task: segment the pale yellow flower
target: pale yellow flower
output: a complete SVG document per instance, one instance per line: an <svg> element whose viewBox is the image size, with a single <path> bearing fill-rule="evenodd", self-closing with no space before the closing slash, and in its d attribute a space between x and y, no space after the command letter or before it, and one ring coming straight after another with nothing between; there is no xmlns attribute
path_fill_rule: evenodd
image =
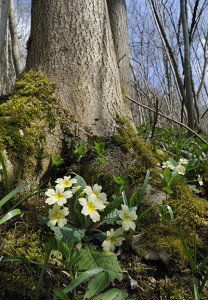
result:
<svg viewBox="0 0 208 300"><path fill-rule="evenodd" d="M70 187L75 183L77 183L77 180L75 178L71 178L71 176L64 176L64 178L59 178L55 181L56 183L64 186L64 188L69 187Z"/></svg>
<svg viewBox="0 0 208 300"><path fill-rule="evenodd" d="M83 206L81 213L85 215L85 216L89 215L93 222L96 222L100 220L100 216L98 212L98 210L101 210L105 208L105 206L102 201L98 200L95 194L90 194L87 199L85 198L80 198L78 199L79 203Z"/></svg>
<svg viewBox="0 0 208 300"><path fill-rule="evenodd" d="M67 199L72 197L72 195L73 195L71 191L64 191L64 187L65 186L57 184L54 191L54 189L48 189L45 193L49 198L46 199L46 203L50 205L57 203L60 206L64 205L67 201Z"/></svg>
<svg viewBox="0 0 208 300"><path fill-rule="evenodd" d="M114 231L114 229L110 229L110 231L107 231L107 238L102 244L103 249L104 251L108 251L108 250L113 252L115 250L115 246L121 246L122 242L124 238L123 237L123 230L122 228L118 228L118 229Z"/></svg>
<svg viewBox="0 0 208 300"><path fill-rule="evenodd" d="M129 230L129 228L132 228L133 230L137 227L136 226L134 221L138 218L137 217L135 210L135 209L130 210L128 206L126 205L121 205L122 209L119 214L119 217L123 220L122 224L122 228L125 230Z"/></svg>
<svg viewBox="0 0 208 300"><path fill-rule="evenodd" d="M63 226L67 224L67 219L65 218L69 213L69 211L67 207L64 207L62 210L58 204L54 204L53 208L51 209L49 209L49 219L50 219L47 224L49 226L55 226L56 224L56 222L59 227L65 227Z"/></svg>

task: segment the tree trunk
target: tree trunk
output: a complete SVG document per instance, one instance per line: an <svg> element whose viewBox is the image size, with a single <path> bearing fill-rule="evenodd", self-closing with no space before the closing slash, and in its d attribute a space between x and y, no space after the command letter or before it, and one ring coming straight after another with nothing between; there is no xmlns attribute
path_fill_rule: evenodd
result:
<svg viewBox="0 0 208 300"><path fill-rule="evenodd" d="M128 31L127 18L126 5L125 0L107 0L108 9L109 13L111 27L116 56L118 65L121 85L123 86L125 94L130 95L131 90L130 81L130 59L129 54Z"/></svg>
<svg viewBox="0 0 208 300"><path fill-rule="evenodd" d="M45 74L48 79L57 83L57 95L60 96L62 108L72 113L78 121L82 128L87 127L91 129L94 134L103 135L111 134L114 128L116 112L120 115L130 116L129 112L126 112L126 106L122 94L116 56L114 48L106 0L99 0L95 2L94 0L66 0L62 1L48 0L43 1L36 0L32 2L32 9L31 32L26 68L40 71Z"/></svg>
<svg viewBox="0 0 208 300"><path fill-rule="evenodd" d="M9 12L9 1L7 0L0 0L0 55L1 57L2 48L5 38L7 24L7 20Z"/></svg>
<svg viewBox="0 0 208 300"><path fill-rule="evenodd" d="M15 68L16 76L20 74L22 70L22 65L20 57L19 46L18 36L17 34L15 17L14 0L10 0L9 19L9 25L11 37L12 43L12 51L14 64Z"/></svg>
<svg viewBox="0 0 208 300"><path fill-rule="evenodd" d="M189 37L188 30L187 17L186 15L187 11L185 5L185 0L180 0L181 14L183 31L184 43L184 60L183 64L185 83L186 95L186 99L188 118L188 126L192 129L194 129L194 116L193 101L192 88L191 81L190 62L190 54Z"/></svg>

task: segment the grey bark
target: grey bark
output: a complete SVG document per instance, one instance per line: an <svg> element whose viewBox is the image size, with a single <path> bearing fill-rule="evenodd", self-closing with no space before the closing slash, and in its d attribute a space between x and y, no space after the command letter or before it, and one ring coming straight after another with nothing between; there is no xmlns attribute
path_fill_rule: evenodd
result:
<svg viewBox="0 0 208 300"><path fill-rule="evenodd" d="M126 105L123 98L120 83L119 74L112 36L106 0L99 0L95 2L94 0L66 0L62 1L48 0L32 0L32 10L31 33L26 68L31 69L38 70L44 73L48 79L57 83L57 94L61 99L61 104L63 108L72 113L83 127L88 126L95 134L102 135L106 135L111 134L114 128L116 114L130 116L126 111Z"/></svg>
<svg viewBox="0 0 208 300"><path fill-rule="evenodd" d="M10 0L9 19L9 25L11 37L12 45L12 51L14 64L15 68L16 76L20 74L22 70L22 66L19 49L19 44L17 32L16 26L15 15L14 0Z"/></svg>
<svg viewBox="0 0 208 300"><path fill-rule="evenodd" d="M0 55L1 57L3 43L4 43L6 31L7 24L7 20L9 12L9 0L0 0Z"/></svg>
<svg viewBox="0 0 208 300"><path fill-rule="evenodd" d="M129 52L128 33L127 16L126 5L125 0L107 0L109 14L112 34L118 66L119 70L120 80L126 94L130 95L131 90L130 83L130 61Z"/></svg>
<svg viewBox="0 0 208 300"><path fill-rule="evenodd" d="M192 89L191 78L191 74L190 67L191 69L190 62L190 52L189 37L187 20L185 0L180 0L180 4L182 23L183 30L184 46L184 59L183 66L185 83L186 95L186 102L188 117L188 126L192 129L194 129L194 117L193 98Z"/></svg>

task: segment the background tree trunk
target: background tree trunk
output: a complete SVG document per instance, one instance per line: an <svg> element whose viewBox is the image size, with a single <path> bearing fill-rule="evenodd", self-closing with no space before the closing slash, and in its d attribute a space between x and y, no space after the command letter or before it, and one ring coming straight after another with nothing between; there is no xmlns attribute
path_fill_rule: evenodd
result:
<svg viewBox="0 0 208 300"><path fill-rule="evenodd" d="M106 0L88 0L46 1L36 0L32 2L32 9L31 32L26 68L40 71L44 73L48 79L57 83L57 94L61 99L61 104L63 108L72 113L82 126L90 128L95 134L102 135L107 135L112 133L115 123L114 119L116 114L130 116L129 112L126 112L126 108L121 89L116 56L113 43Z"/></svg>
<svg viewBox="0 0 208 300"><path fill-rule="evenodd" d="M11 37L12 45L12 51L14 64L15 68L16 76L20 74L22 70L22 65L20 57L19 47L19 43L18 38L16 26L15 15L14 0L10 0L9 17L9 25Z"/></svg>
<svg viewBox="0 0 208 300"><path fill-rule="evenodd" d="M109 14L112 33L115 50L119 72L121 84L123 86L125 94L130 95L131 91L130 80L130 59L129 54L128 31L127 18L126 5L125 0L107 0Z"/></svg>
<svg viewBox="0 0 208 300"><path fill-rule="evenodd" d="M7 20L9 12L9 1L7 0L0 0L0 55L1 57L2 48L5 38L7 24Z"/></svg>
<svg viewBox="0 0 208 300"><path fill-rule="evenodd" d="M192 86L191 82L190 61L190 54L189 37L187 21L187 12L185 2L185 0L180 0L181 14L183 31L184 45L184 59L183 63L184 75L185 82L186 98L187 109L188 117L188 126L192 129L194 129L194 114L193 103Z"/></svg>

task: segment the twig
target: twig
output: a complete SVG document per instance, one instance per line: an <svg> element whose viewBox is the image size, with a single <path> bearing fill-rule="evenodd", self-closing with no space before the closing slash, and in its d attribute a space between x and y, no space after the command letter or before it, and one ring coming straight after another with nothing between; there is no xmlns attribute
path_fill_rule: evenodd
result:
<svg viewBox="0 0 208 300"><path fill-rule="evenodd" d="M159 112L158 111L158 115L159 115L169 120L170 121L180 125L181 126L185 128L194 135L198 137L200 140L206 144L208 144L208 143L205 139L204 140L201 136L191 129L186 125L178 121L174 120L171 118ZM148 107L136 101L129 97L130 96L125 95L125 97L138 105L155 113L157 112L155 110Z"/></svg>
<svg viewBox="0 0 208 300"><path fill-rule="evenodd" d="M156 98L155 109L154 117L154 121L152 130L151 139L153 139L155 128L156 125L158 120L158 106L159 102L158 98Z"/></svg>

